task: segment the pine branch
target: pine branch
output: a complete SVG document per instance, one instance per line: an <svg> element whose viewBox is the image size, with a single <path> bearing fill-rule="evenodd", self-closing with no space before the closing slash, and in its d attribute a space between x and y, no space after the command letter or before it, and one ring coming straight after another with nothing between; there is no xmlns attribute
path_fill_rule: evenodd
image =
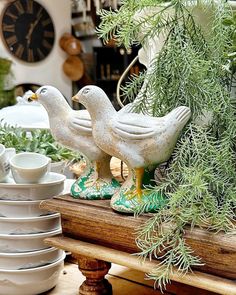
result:
<svg viewBox="0 0 236 295"><path fill-rule="evenodd" d="M124 102L128 101L127 100L132 103L138 94L144 81L146 75L146 71L145 71L138 75L133 75L130 77L128 82L126 82L125 86L122 86L121 89L122 94L122 98L124 97L123 103Z"/></svg>

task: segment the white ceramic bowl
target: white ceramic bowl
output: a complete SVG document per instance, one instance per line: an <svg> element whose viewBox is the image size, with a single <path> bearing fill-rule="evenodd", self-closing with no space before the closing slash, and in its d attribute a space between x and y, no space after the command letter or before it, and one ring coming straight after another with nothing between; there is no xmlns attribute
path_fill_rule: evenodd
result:
<svg viewBox="0 0 236 295"><path fill-rule="evenodd" d="M32 152L23 152L15 155L10 159L10 163L11 171L16 183L24 183L28 184L33 183L39 183L42 178L46 175L49 170L50 172L50 167L51 159L48 157L44 155L38 153Z"/></svg>
<svg viewBox="0 0 236 295"><path fill-rule="evenodd" d="M3 269L7 270L5 269L15 270L32 268L42 266L56 261L60 258L61 258L63 254L63 250L57 249L52 247L50 248L36 251L21 253L0 253L0 270Z"/></svg>
<svg viewBox="0 0 236 295"><path fill-rule="evenodd" d="M16 184L13 179L9 177L7 183L0 183L0 199L7 200L42 200L51 198L54 196L58 195L63 191L64 187L64 182L66 178L64 175L52 172L51 172L46 175L44 179L42 179L40 183L36 184Z"/></svg>
<svg viewBox="0 0 236 295"><path fill-rule="evenodd" d="M48 237L54 236L61 233L62 231L61 229L57 229L57 230L45 232L45 233L30 234L18 235L0 234L0 252L7 253L12 253L27 252L45 249L50 247L48 245L44 243L44 239Z"/></svg>
<svg viewBox="0 0 236 295"><path fill-rule="evenodd" d="M24 234L41 233L58 229L60 228L60 214L58 213L54 213L52 214L43 216L35 217L16 218L12 218L0 217L0 234Z"/></svg>
<svg viewBox="0 0 236 295"><path fill-rule="evenodd" d="M25 217L35 217L49 214L51 213L47 211L39 208L39 203L40 205L41 200L31 201L22 201L0 200L0 217L12 217L16 218Z"/></svg>
<svg viewBox="0 0 236 295"><path fill-rule="evenodd" d="M27 269L21 270L0 270L0 295L32 295L37 294L48 291L57 284L60 272L63 268L65 255L64 253L59 260L51 264L34 268Z"/></svg>

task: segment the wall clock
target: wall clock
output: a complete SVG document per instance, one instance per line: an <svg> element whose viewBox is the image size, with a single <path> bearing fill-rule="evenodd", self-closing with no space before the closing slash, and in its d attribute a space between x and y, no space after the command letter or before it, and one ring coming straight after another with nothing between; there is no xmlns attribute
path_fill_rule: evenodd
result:
<svg viewBox="0 0 236 295"><path fill-rule="evenodd" d="M55 38L55 34L53 22L49 14L43 6L34 0L16 0L9 3L4 10L2 15L1 22L2 37L7 48L11 54L21 60L31 63L40 61L47 57L52 50Z"/></svg>

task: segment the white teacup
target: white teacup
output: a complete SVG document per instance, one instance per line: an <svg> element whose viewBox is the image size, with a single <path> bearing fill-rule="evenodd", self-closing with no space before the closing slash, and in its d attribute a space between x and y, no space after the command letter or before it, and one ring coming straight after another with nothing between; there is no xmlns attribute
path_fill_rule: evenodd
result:
<svg viewBox="0 0 236 295"><path fill-rule="evenodd" d="M8 175L10 171L9 157L6 151L6 149L4 145L2 144L0 144L0 182L4 181L5 179Z"/></svg>
<svg viewBox="0 0 236 295"><path fill-rule="evenodd" d="M41 154L30 152L25 152L14 155L10 160L10 165L12 173L12 175L16 183L26 183L28 184L37 183L46 175L49 170L50 172L50 167L51 159Z"/></svg>

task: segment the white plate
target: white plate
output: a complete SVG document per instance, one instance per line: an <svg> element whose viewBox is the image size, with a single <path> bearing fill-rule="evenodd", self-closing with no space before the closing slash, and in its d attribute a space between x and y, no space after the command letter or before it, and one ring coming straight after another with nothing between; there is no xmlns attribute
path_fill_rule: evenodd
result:
<svg viewBox="0 0 236 295"><path fill-rule="evenodd" d="M33 268L45 265L57 261L63 254L63 250L57 249L52 247L50 248L36 251L21 253L0 253L0 270L3 269L8 270L6 269L15 270Z"/></svg>
<svg viewBox="0 0 236 295"><path fill-rule="evenodd" d="M12 217L16 218L27 217L35 217L49 214L51 213L47 211L39 208L39 203L40 205L41 200L31 201L22 201L0 200L0 217Z"/></svg>
<svg viewBox="0 0 236 295"><path fill-rule="evenodd" d="M30 295L37 294L48 291L57 284L60 272L63 268L65 255L64 252L59 260L53 263L47 265L34 268L27 269L21 270L0 270L0 295Z"/></svg>
<svg viewBox="0 0 236 295"><path fill-rule="evenodd" d="M63 191L64 187L64 182L66 178L64 175L52 172L50 172L42 179L40 183L32 184L21 184L15 183L13 179L9 177L5 183L0 183L0 199L7 200L42 200L51 198L59 194Z"/></svg>
<svg viewBox="0 0 236 295"><path fill-rule="evenodd" d="M36 217L14 218L12 218L0 217L0 234L24 234L41 233L58 229L61 227L60 220L60 215L59 213L55 213L53 214Z"/></svg>
<svg viewBox="0 0 236 295"><path fill-rule="evenodd" d="M49 248L49 245L48 245L44 243L44 239L48 237L54 236L61 233L63 231L60 229L56 230L43 233L32 234L16 235L0 234L0 252L7 253L14 253L27 252L39 250Z"/></svg>

